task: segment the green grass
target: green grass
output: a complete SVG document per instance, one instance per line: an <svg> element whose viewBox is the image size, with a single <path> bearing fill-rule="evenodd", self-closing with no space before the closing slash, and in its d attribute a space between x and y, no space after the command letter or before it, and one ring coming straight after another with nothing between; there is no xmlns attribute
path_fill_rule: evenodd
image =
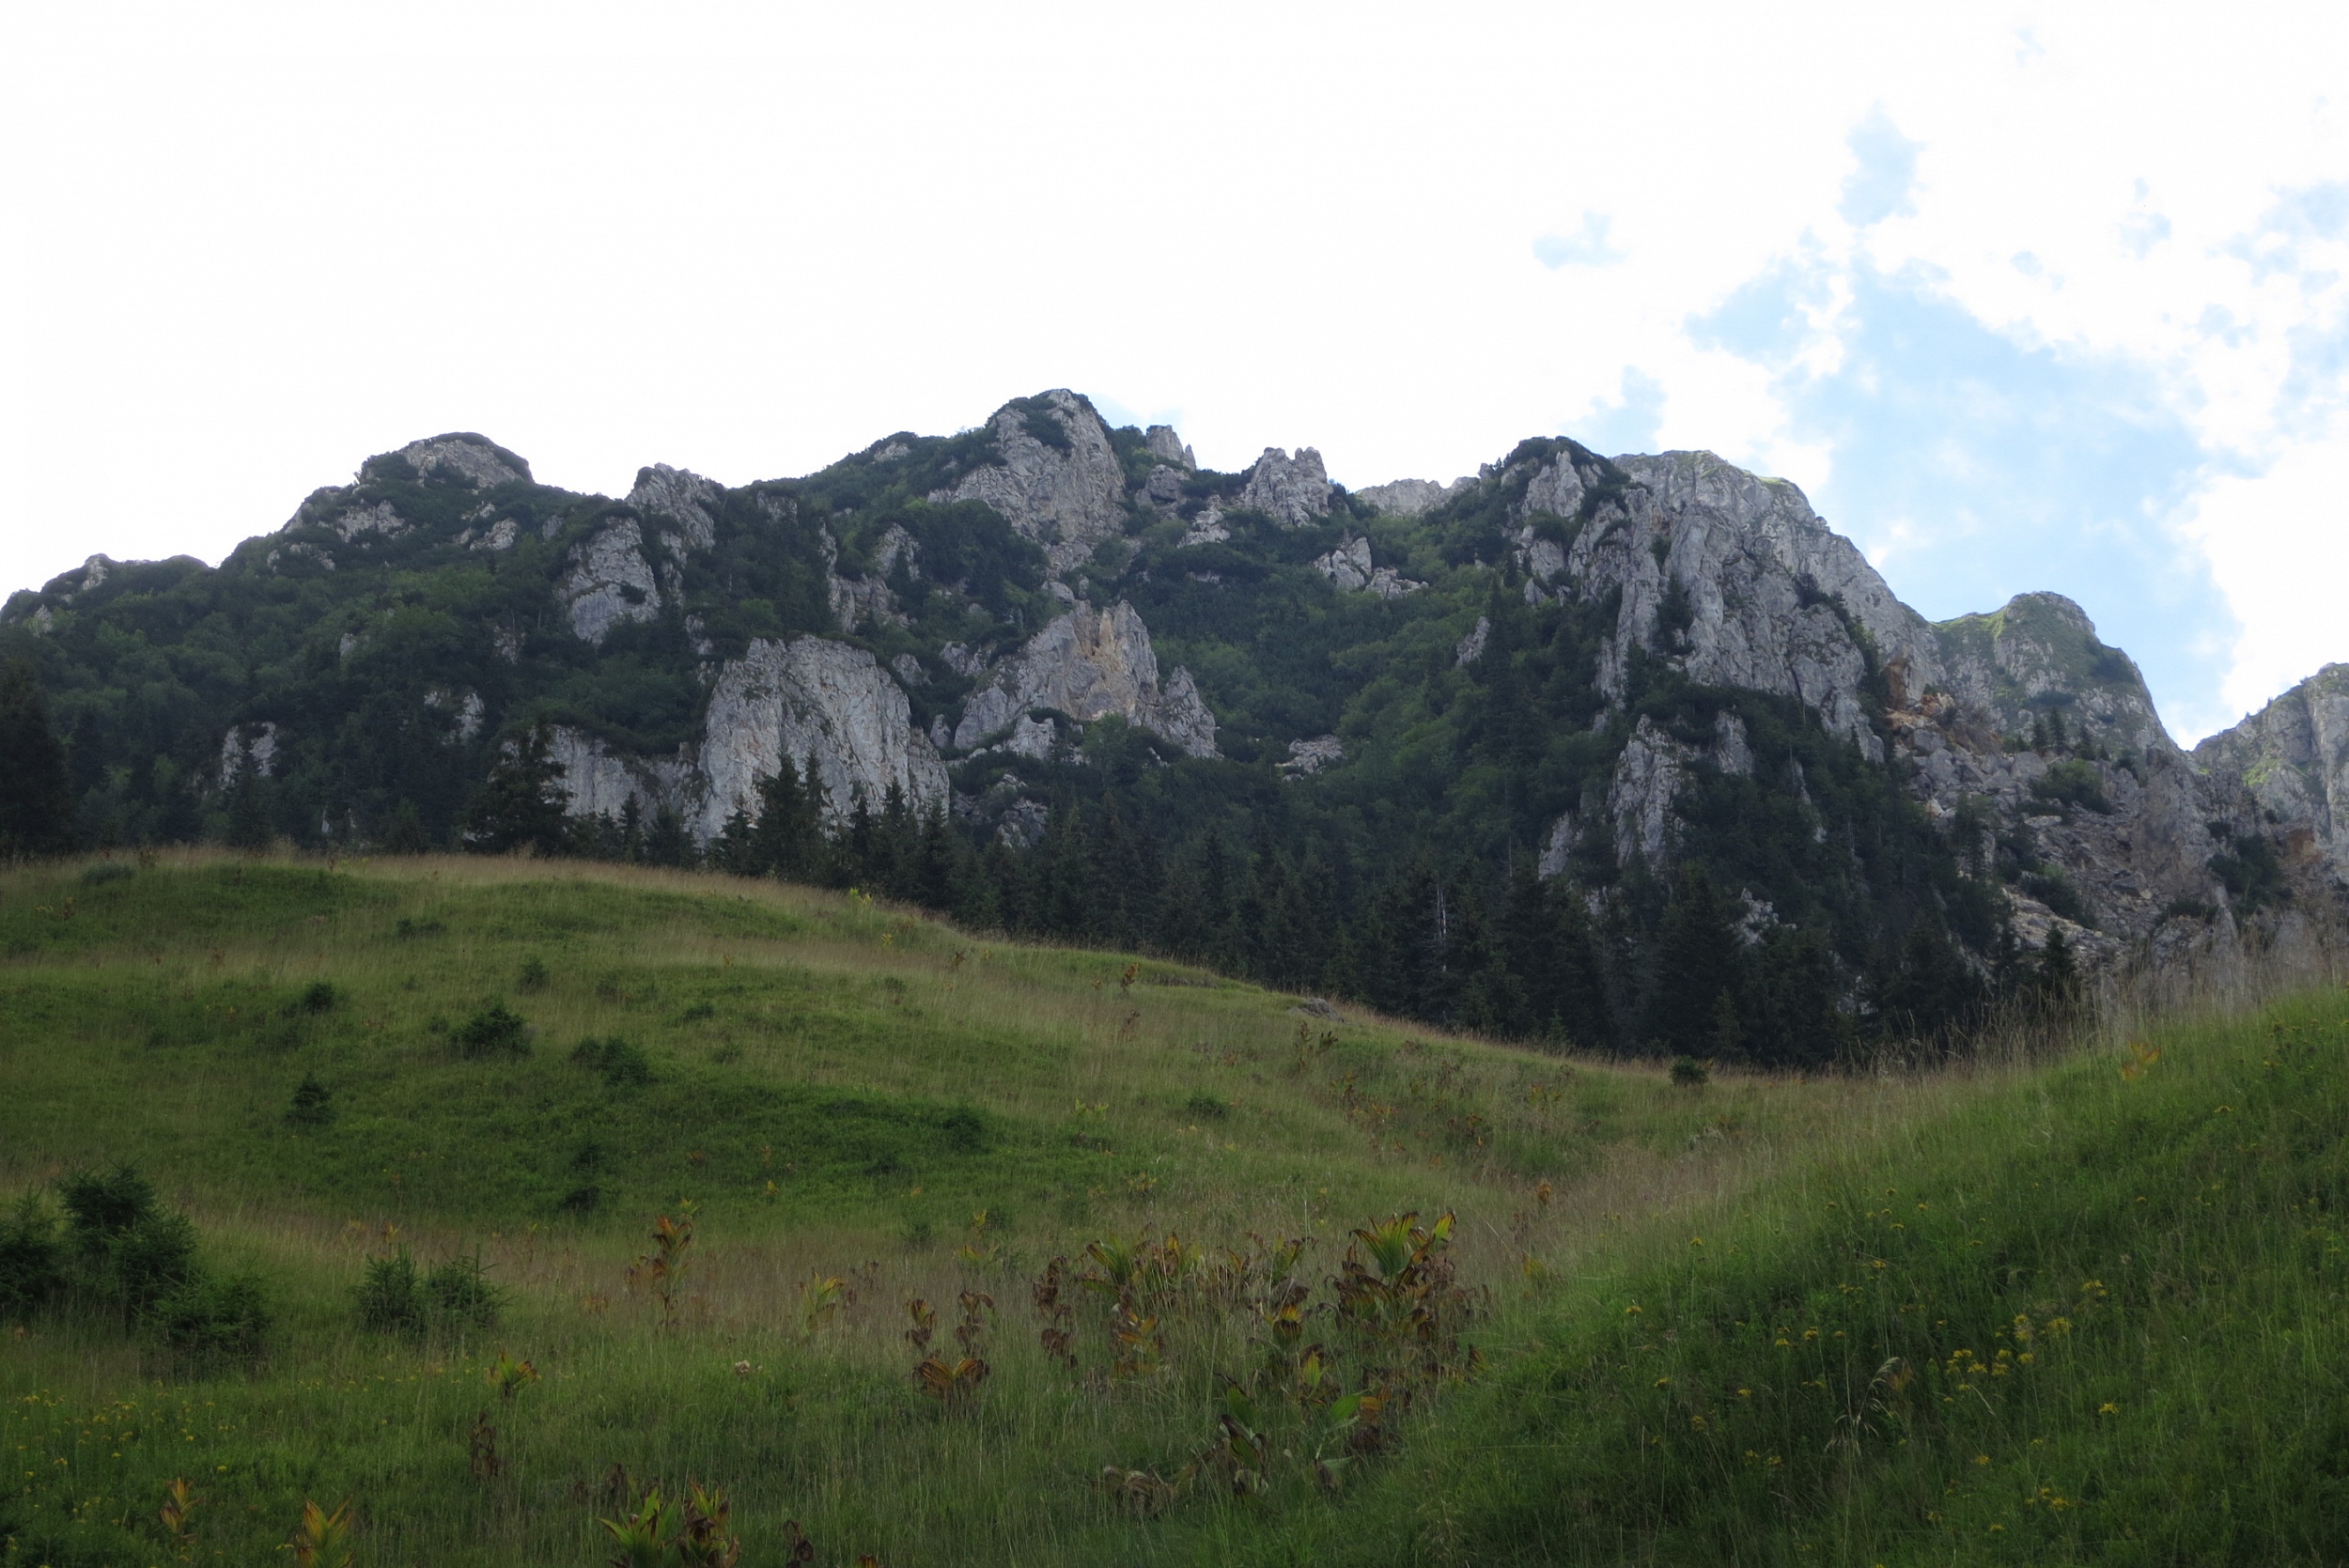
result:
<svg viewBox="0 0 2349 1568"><path fill-rule="evenodd" d="M2349 1560L2349 1270L2343 1212L2349 1204L2349 999L2329 990L2238 1020L2173 1029L2120 1060L2101 1054L2022 1077L1953 1111L1822 1157L1687 1234L1588 1273L1541 1312L1538 1327L1489 1382L1455 1402L1372 1494L1299 1524L1271 1558L1315 1562L2330 1564Z"/></svg>
<svg viewBox="0 0 2349 1568"><path fill-rule="evenodd" d="M354 1500L363 1565L600 1562L612 1471L726 1487L751 1565L777 1561L796 1520L830 1564L1502 1561L2323 1561L2343 1533L2340 1199L2347 1004L2326 995L2254 1020L2173 1028L2149 1067L2088 1054L2048 1068L1672 1087L1661 1071L1546 1057L1360 1017L1336 1024L1291 1012L1294 1000L1162 963L988 942L858 898L712 877L515 862L243 862L193 856L92 881L78 864L0 874L0 1197L127 1158L199 1223L216 1267L259 1269L280 1313L271 1356L257 1367L201 1372L72 1304L0 1343L0 1514L22 1562L159 1565L170 1560L156 1514L175 1475L196 1485L197 1562L272 1560L307 1498ZM1351 1228L1411 1210L1460 1217L1447 1258L1474 1314L1458 1346L1423 1354L1331 1311ZM350 1299L366 1261L406 1246L427 1265L477 1249L508 1302L495 1330L415 1340L361 1330ZM1109 1296L1071 1287L1074 1371L1048 1355L1031 1289L1052 1257L1172 1234L1191 1261L1134 1290L1163 1349L1119 1343ZM1330 1496L1312 1463L1347 1451L1298 1385L1301 1343L1323 1343L1339 1380L1394 1395ZM930 1302L948 1359L966 1291L988 1381L949 1408L916 1387L908 1299ZM670 1312L625 1278L655 1219L692 1202L697 1241ZM527 1054L466 1055L464 1024L495 1001L527 1020ZM1272 1450L1260 1485L1235 1495L1225 1415L1238 1407ZM1261 1312L1287 1272L1312 1293L1286 1364ZM507 1402L484 1378L502 1352L544 1374ZM289 1116L304 1080L328 1089L327 1120ZM482 1420L495 1429L496 1475L470 1463ZM1267 1260L1287 1237L1305 1243L1293 1271Z"/></svg>

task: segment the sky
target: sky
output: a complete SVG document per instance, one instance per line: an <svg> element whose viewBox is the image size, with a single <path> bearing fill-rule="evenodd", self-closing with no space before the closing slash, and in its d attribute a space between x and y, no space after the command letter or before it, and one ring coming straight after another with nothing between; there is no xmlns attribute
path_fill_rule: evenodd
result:
<svg viewBox="0 0 2349 1568"><path fill-rule="evenodd" d="M2041 588L2068 594L2138 660L2174 734L2190 743L2349 649L2349 6L2325 5L260 5L0 8L0 593L37 584L90 555L219 557L375 454L443 430L477 430L525 455L543 482L620 494L655 460L736 483L806 473L897 429L951 433L1017 395L1072 386L1119 421L1174 423L1209 466L1240 469L1267 445L1315 445L1345 485L1470 474L1526 436L1565 434L1610 452L1700 447L1796 482L1915 607L1941 619Z"/></svg>

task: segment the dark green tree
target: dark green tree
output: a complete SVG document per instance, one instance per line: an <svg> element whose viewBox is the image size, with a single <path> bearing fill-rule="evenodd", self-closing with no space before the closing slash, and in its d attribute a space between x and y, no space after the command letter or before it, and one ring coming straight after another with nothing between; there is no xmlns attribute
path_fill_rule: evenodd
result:
<svg viewBox="0 0 2349 1568"><path fill-rule="evenodd" d="M1647 1039L1666 1054L1703 1057L1710 1054L1719 1032L1719 998L1727 993L1734 1010L1741 983L1741 947L1727 907L1703 865L1685 866L1675 877L1672 900L1664 916L1657 939L1647 1009Z"/></svg>
<svg viewBox="0 0 2349 1568"><path fill-rule="evenodd" d="M567 770L552 756L552 727L542 720L511 743L474 799L466 818L465 840L467 848L483 853L503 853L528 846L543 854L560 853L568 845L567 795L560 785Z"/></svg>
<svg viewBox="0 0 2349 1568"><path fill-rule="evenodd" d="M65 750L52 728L48 710L30 661L18 660L0 669L0 859L62 853L73 845L72 802Z"/></svg>

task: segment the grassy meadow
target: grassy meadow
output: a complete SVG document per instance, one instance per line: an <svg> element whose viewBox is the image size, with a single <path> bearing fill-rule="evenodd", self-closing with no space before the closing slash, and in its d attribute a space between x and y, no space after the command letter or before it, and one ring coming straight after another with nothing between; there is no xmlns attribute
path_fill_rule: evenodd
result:
<svg viewBox="0 0 2349 1568"><path fill-rule="evenodd" d="M197 1226L208 1268L261 1278L274 1319L258 1360L192 1358L82 1287L0 1334L0 1560L58 1565L275 1561L308 1500L350 1503L360 1564L601 1563L646 1485L723 1487L746 1563L850 1563L2340 1561L2349 1519L2341 1233L2349 1001L2335 988L2030 1065L1676 1086L1658 1069L1562 1059L1346 1015L1167 963L986 941L852 893L587 864L450 858L321 863L185 855L0 872L0 1192L56 1210L59 1180L129 1161ZM424 1270L475 1257L503 1298L495 1320L366 1327L355 1292L405 1252ZM161 1517L175 1479L190 1483L180 1526Z"/></svg>

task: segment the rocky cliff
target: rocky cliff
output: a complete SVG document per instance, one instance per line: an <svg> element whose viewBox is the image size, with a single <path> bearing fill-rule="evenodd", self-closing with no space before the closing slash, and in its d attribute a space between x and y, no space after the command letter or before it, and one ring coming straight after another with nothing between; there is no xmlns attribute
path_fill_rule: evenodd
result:
<svg viewBox="0 0 2349 1568"><path fill-rule="evenodd" d="M1152 832L1190 833L1212 800L1235 835L1276 809L1364 868L1445 842L1586 886L1595 908L1630 909L1687 855L1706 859L1757 911L1795 908L1820 877L1853 878L1832 918L1869 930L1851 899L1906 908L1870 839L1911 832L1868 792L1890 788L1952 866L1933 895L1963 924L1963 884L1990 888L2028 945L2056 929L2105 958L2219 942L2248 923L2337 920L2349 873L2349 669L2334 665L2189 755L2170 742L2134 664L2063 598L2039 594L1936 626L1912 612L1796 489L1696 451L1609 457L1540 439L1450 485L1407 478L1347 492L1313 448L1269 448L1239 474L1205 471L1174 428L1112 429L1086 398L1057 389L1013 401L953 438L899 433L808 477L736 487L656 463L618 500L542 487L521 458L475 434L441 435L372 458L223 564L90 562L0 612L0 634L54 671L95 819L202 826L239 778L267 780L291 832L363 839L402 800L445 825L519 725L552 722L570 810L585 818L673 815L692 838L712 840L786 758L813 768L835 816L893 798L1019 845L1034 842L1056 802L1180 771Z"/></svg>

